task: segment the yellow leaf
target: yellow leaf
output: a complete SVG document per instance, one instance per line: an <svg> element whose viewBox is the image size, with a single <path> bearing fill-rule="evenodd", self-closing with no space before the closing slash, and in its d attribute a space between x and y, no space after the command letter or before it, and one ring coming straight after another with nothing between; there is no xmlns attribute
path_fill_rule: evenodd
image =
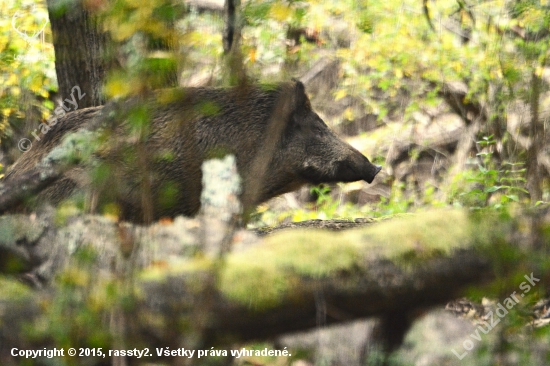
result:
<svg viewBox="0 0 550 366"><path fill-rule="evenodd" d="M256 50L257 49L253 48L251 50L250 48L249 54L249 58L251 63L255 63L256 57Z"/></svg>
<svg viewBox="0 0 550 366"><path fill-rule="evenodd" d="M38 92L39 95L45 98L48 98L49 97L49 93L48 91L44 89L40 89Z"/></svg>
<svg viewBox="0 0 550 366"><path fill-rule="evenodd" d="M278 3L274 3L276 4L273 4L270 10L271 17L275 19L275 20L282 21L286 20L290 15L291 13L291 9L287 6L283 4Z"/></svg>
<svg viewBox="0 0 550 366"><path fill-rule="evenodd" d="M126 96L130 93L131 89L130 87L130 83L121 79L115 79L108 82L105 87L105 93L110 97L122 97Z"/></svg>
<svg viewBox="0 0 550 366"><path fill-rule="evenodd" d="M18 84L18 78L16 74L11 74L9 78L6 82L6 85L14 85Z"/></svg>
<svg viewBox="0 0 550 366"><path fill-rule="evenodd" d="M117 204L111 203L107 203L109 204L106 204L102 207L103 215L107 216L115 220L118 220L121 211L119 206Z"/></svg>
<svg viewBox="0 0 550 366"><path fill-rule="evenodd" d="M37 93L41 90L42 86L42 80L40 77L36 76L32 78L32 79L29 86L29 89L35 93Z"/></svg>
<svg viewBox="0 0 550 366"><path fill-rule="evenodd" d="M168 30L159 22L155 22L150 19L146 20L143 20L146 24L140 28L144 29L143 30L148 32L154 35L161 37L168 33Z"/></svg>
<svg viewBox="0 0 550 366"><path fill-rule="evenodd" d="M351 120L350 121L354 119L354 113L351 107L348 107L344 112L344 116L347 120Z"/></svg>
<svg viewBox="0 0 550 366"><path fill-rule="evenodd" d="M138 29L137 23L123 23L111 29L110 28L112 38L116 41L122 41L128 38L134 34Z"/></svg>
<svg viewBox="0 0 550 366"><path fill-rule="evenodd" d="M262 213L266 212L269 208L269 206L265 204L261 204L263 205L259 205L256 210L257 210L258 213Z"/></svg>
<svg viewBox="0 0 550 366"><path fill-rule="evenodd" d="M12 86L10 89L12 95L15 96L19 96L21 91L19 87L17 86Z"/></svg>
<svg viewBox="0 0 550 366"><path fill-rule="evenodd" d="M335 101L337 101L347 96L347 91L342 89L340 90L338 90L335 95Z"/></svg>

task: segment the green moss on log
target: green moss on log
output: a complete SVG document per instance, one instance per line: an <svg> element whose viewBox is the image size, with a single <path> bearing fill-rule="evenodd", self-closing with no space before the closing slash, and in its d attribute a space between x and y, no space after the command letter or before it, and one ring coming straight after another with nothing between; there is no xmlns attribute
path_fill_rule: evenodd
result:
<svg viewBox="0 0 550 366"><path fill-rule="evenodd" d="M279 303L284 296L291 296L293 287L299 283L298 278L320 278L329 277L339 271L348 271L365 266L365 259L380 258L394 260L399 266L407 266L432 257L450 254L455 249L470 246L472 242L472 225L466 212L461 210L442 210L411 217L401 218L381 223L374 226L337 233L321 230L295 230L278 233L266 238L263 244L238 253L232 253L227 259L227 264L220 278L220 289L229 299L260 309L268 308Z"/></svg>

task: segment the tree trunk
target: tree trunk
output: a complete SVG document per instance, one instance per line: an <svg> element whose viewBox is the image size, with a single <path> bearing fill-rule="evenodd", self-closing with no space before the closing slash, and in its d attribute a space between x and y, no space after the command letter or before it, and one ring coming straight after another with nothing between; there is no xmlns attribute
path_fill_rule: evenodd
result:
<svg viewBox="0 0 550 366"><path fill-rule="evenodd" d="M75 87L79 87L82 94L86 94L78 104L78 108L83 108L101 105L106 101L101 91L105 77L110 65L107 59L107 47L109 40L107 34L101 30L99 24L91 13L82 7L82 3L78 1L66 3L67 8L63 8L57 0L47 0L55 51L55 65L59 88L59 95L61 99L69 98L75 91Z"/></svg>
<svg viewBox="0 0 550 366"><path fill-rule="evenodd" d="M247 80L245 70L243 64L243 56L240 49L240 45L242 21L240 0L225 0L224 8L225 24L223 34L223 45L225 57L227 80L228 85L245 85Z"/></svg>

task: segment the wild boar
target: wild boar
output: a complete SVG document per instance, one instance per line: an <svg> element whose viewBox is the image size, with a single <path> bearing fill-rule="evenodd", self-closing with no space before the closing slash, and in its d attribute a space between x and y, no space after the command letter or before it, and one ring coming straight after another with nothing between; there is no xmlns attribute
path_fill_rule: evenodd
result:
<svg viewBox="0 0 550 366"><path fill-rule="evenodd" d="M40 194L39 201L47 200L55 204L80 192L87 192L87 200L93 202L92 207L100 206L108 202L115 203L124 219L137 222L148 222L159 218L179 215L194 216L199 211L202 186L201 163L210 157L230 153L235 155L239 174L242 180L241 197L245 210L278 195L294 190L305 184L363 181L371 183L381 168L371 163L364 155L336 136L312 109L303 84L298 80L269 86L251 85L232 88L187 88L161 92L145 100L131 100L72 112L59 119L47 134L17 161L7 174L6 183L38 164L68 133L83 130L111 130L111 136L97 154L107 167L101 179L89 178L89 167L76 166L68 170L65 175Z"/></svg>

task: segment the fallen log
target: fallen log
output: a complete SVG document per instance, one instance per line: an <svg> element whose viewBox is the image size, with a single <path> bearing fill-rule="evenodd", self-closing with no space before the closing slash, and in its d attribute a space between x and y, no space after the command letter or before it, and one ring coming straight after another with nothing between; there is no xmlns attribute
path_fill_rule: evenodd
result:
<svg viewBox="0 0 550 366"><path fill-rule="evenodd" d="M504 268L495 253L505 250L518 250L526 232L515 233L512 228L523 220L520 216L509 223L493 215L471 217L464 211L444 210L372 224L368 227L335 233L324 230L289 230L267 235L263 240L246 231L237 231L232 240L233 251L220 260L199 253L201 232L200 219L191 220L179 218L172 223L142 227L116 222L105 217L83 216L69 219L63 224L53 225L57 217L51 212L36 216L13 215L0 218L0 240L0 258L8 253L22 264L19 271L9 271L9 264L1 266L0 297L0 361L8 366L14 363L8 352L13 347L37 348L58 345L52 331L70 335L70 345L88 346L91 334L104 334L104 346L112 345L107 339L121 339L128 348L140 345L150 347L216 347L224 349L245 341L271 339L282 334L316 327L321 317L325 325L403 311L408 312L444 303L458 296L467 286L484 284L495 278L497 265L501 276L516 270L519 263ZM204 287L214 268L214 285L205 296ZM41 288L33 289L16 282L29 278ZM78 313L97 320L89 323L82 322ZM32 339L27 336L29 328L37 331Z"/></svg>

